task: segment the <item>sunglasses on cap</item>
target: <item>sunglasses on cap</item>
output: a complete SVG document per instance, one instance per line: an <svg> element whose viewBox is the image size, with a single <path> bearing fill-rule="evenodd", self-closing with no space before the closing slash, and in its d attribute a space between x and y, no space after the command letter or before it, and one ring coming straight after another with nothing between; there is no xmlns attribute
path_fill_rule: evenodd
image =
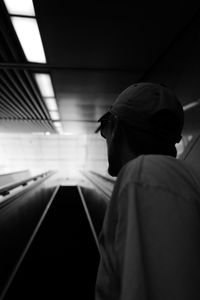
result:
<svg viewBox="0 0 200 300"><path fill-rule="evenodd" d="M110 124L117 119L117 118L118 117L113 114L109 112L108 112L97 121L100 122L100 124L98 128L96 129L95 133L98 133L100 131L101 136L106 139L109 133L110 129Z"/></svg>

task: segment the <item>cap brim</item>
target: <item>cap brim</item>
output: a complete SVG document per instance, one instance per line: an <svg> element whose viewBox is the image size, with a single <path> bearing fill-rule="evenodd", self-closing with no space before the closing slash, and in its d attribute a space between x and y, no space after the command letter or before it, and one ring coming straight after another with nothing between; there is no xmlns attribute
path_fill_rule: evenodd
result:
<svg viewBox="0 0 200 300"><path fill-rule="evenodd" d="M99 132L101 128L101 124L100 124L97 129L96 129L94 133L98 133Z"/></svg>
<svg viewBox="0 0 200 300"><path fill-rule="evenodd" d="M107 119L109 119L111 112L110 113L109 111L104 114L104 115L100 117L100 120L99 118L97 122L102 122L106 120ZM101 123L97 128L94 133L98 133L99 132L101 128Z"/></svg>

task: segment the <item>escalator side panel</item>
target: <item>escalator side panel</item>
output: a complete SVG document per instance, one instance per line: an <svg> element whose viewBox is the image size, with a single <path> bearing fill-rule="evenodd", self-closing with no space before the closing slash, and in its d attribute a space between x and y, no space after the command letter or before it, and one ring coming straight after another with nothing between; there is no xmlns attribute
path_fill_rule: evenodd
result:
<svg viewBox="0 0 200 300"><path fill-rule="evenodd" d="M9 202L9 204L3 206L0 210L0 278L0 294L1 294L10 275L18 260L26 245L28 240L34 229L40 217L52 194L55 188L53 185L48 182L48 179L36 185L32 188L16 197L14 201Z"/></svg>

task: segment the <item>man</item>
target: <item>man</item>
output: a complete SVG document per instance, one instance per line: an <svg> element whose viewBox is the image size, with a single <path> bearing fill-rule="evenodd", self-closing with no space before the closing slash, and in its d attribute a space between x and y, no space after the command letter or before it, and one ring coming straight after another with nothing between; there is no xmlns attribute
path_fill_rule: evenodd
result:
<svg viewBox="0 0 200 300"><path fill-rule="evenodd" d="M158 84L145 82L132 85L120 94L107 113L100 118L100 125L97 129L106 140L109 166L109 174L117 178L105 218L100 238L101 259L96 282L96 300L179 300L200 299L200 219L199 214L200 186L192 170L184 161L176 159L176 151L175 144L180 142L184 119L182 106L176 96L167 88Z"/></svg>

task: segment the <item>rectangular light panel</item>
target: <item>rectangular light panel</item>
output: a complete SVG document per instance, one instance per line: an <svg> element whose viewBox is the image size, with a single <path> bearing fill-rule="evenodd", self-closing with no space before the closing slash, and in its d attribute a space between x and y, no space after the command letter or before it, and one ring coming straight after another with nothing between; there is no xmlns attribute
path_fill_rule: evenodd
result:
<svg viewBox="0 0 200 300"><path fill-rule="evenodd" d="M11 20L13 24L15 30L26 57L29 62L46 63L46 59L39 30L36 19L32 18L20 17L11 17Z"/></svg>
<svg viewBox="0 0 200 300"><path fill-rule="evenodd" d="M63 133L63 129L60 121L54 121L53 123L56 128L56 129L60 134Z"/></svg>
<svg viewBox="0 0 200 300"><path fill-rule="evenodd" d="M53 110L58 110L57 103L56 104L56 99L54 98L44 98L45 103L49 111L50 109L50 111Z"/></svg>
<svg viewBox="0 0 200 300"><path fill-rule="evenodd" d="M58 127L60 128L57 128L57 130L60 134L64 132L63 131L62 127Z"/></svg>
<svg viewBox="0 0 200 300"><path fill-rule="evenodd" d="M56 128L61 128L62 126L61 127L61 122L60 121L57 121L53 122L53 123Z"/></svg>
<svg viewBox="0 0 200 300"><path fill-rule="evenodd" d="M4 0L4 2L8 11L9 14L19 15L30 16L35 16L35 12L32 0Z"/></svg>
<svg viewBox="0 0 200 300"><path fill-rule="evenodd" d="M51 117L52 120L59 120L59 113L56 111L49 111L49 113Z"/></svg>
<svg viewBox="0 0 200 300"><path fill-rule="evenodd" d="M43 74L37 73L39 74L35 74L35 78L39 88L42 96L45 97L55 98L54 97L54 93L52 84L50 75L48 74Z"/></svg>

